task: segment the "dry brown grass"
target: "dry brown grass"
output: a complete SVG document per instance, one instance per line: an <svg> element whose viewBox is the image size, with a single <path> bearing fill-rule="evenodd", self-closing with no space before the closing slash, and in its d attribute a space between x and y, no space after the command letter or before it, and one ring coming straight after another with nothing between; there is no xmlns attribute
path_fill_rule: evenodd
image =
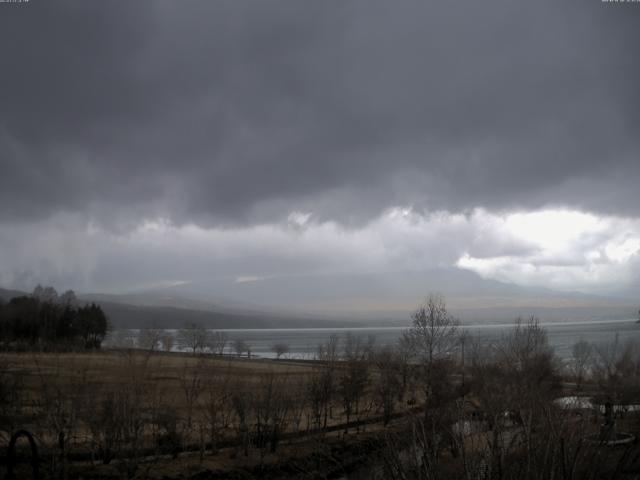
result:
<svg viewBox="0 0 640 480"><path fill-rule="evenodd" d="M25 404L31 404L41 397L45 386L50 389L54 387L63 395L91 394L97 392L143 384L147 387L147 402L160 391L164 406L180 409L184 407L183 383L194 375L198 375L204 383L213 378L225 378L231 381L238 381L247 386L258 383L266 375L273 375L293 383L306 377L318 367L311 362L297 361L280 361L231 357L219 357L211 355L193 355L185 353L172 353L148 352L137 350L109 350L98 352L66 353L10 353L2 354L9 372L19 377L23 386Z"/></svg>
<svg viewBox="0 0 640 480"><path fill-rule="evenodd" d="M57 445L59 432L64 430L66 437L66 451L74 456L73 465L78 468L117 469L122 462L138 462L146 464L151 470L167 473L187 469L229 470L238 466L249 467L296 457L305 457L316 451L319 445L328 441L341 441L345 419L339 398L334 398L327 424L328 430L318 434L307 395L310 378L326 367L318 361L255 359L181 353L147 352L139 350L106 350L95 352L67 353L8 353L1 355L5 372L21 379L21 417L18 427L34 432L48 457L54 459L60 454ZM248 401L247 427L254 435L257 403L252 404L253 399L263 395L270 384L274 384L284 396L279 401L289 402L280 433L284 441L275 455L270 453L268 444L260 447L253 443L246 456L242 445L240 423L233 396L244 396ZM116 452L112 465L99 466L104 453L98 444L109 425L99 424L99 435L95 431L92 422L104 418L104 404L115 392L131 392L124 402L133 402L134 409L123 413L129 423L137 417L145 422L137 440L125 439L122 449ZM224 398L224 407L229 418L215 435L215 443L224 449L222 454L211 455L209 431L207 404L213 394ZM181 455L176 459L171 459L171 448L160 447L159 440L169 432L158 419L162 412L169 412L177 421ZM363 401L369 405L358 418L373 422L361 429L373 434L383 429L369 393ZM194 380L199 382L191 401L187 391ZM336 376L345 366L335 363Z"/></svg>

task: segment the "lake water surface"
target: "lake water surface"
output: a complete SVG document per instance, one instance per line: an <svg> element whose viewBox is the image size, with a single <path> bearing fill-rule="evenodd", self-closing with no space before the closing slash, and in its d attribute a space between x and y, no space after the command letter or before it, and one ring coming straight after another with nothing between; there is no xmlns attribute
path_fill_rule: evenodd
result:
<svg viewBox="0 0 640 480"><path fill-rule="evenodd" d="M282 342L289 345L291 357L311 357L316 351L318 345L328 340L331 335L343 336L350 332L365 339L371 335L376 336L376 345L394 345L407 327L372 327L370 328L334 328L237 330L233 329L225 330L231 339L241 338L251 345L252 353L264 357L273 357L270 347L275 343ZM549 341L561 358L568 358L571 354L572 345L581 339L596 343L604 343L613 341L617 335L621 343L631 338L640 341L640 324L636 324L636 318L625 320L581 321L540 323L547 333ZM496 341L513 329L513 324L479 324L462 327L471 335L488 342Z"/></svg>
<svg viewBox="0 0 640 480"><path fill-rule="evenodd" d="M391 345L396 343L406 327L363 327L361 328L317 328L299 329L295 328L277 329L231 329L219 330L226 332L231 341L241 339L250 345L252 354L262 357L275 357L270 347L276 343L286 343L290 350L289 356L297 358L312 358L319 344L326 342L333 334L343 338L348 332L365 339L372 335L376 337L376 345ZM561 358L568 358L571 354L571 348L574 343L580 340L597 343L604 343L613 341L617 335L621 343L629 339L640 341L640 324L636 323L636 319L619 320L577 321L539 323L547 332L549 341ZM462 327L470 334L490 343L499 339L513 328L513 324L475 324Z"/></svg>

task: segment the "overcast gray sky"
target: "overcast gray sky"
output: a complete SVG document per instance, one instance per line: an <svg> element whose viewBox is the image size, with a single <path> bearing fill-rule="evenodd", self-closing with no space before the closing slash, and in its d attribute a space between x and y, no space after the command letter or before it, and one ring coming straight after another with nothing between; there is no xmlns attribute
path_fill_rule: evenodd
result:
<svg viewBox="0 0 640 480"><path fill-rule="evenodd" d="M235 283L258 282L285 276L421 271L436 268L464 268L488 278L525 285L591 292L628 292L640 284L640 61L640 4L581 1L287 1L155 1L117 2L32 0L27 3L0 5L0 286L31 289L36 282L82 290L122 291L211 279Z"/></svg>

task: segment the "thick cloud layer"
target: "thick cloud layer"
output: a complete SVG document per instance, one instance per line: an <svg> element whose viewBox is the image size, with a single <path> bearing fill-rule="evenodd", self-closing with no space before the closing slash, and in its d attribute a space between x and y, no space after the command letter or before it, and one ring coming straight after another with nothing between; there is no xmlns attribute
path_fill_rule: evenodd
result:
<svg viewBox="0 0 640 480"><path fill-rule="evenodd" d="M384 1L270 2L140 1L133 3L31 1L27 4L1 6L0 41L3 46L3 72L0 78L0 216L6 220L45 218L61 210L84 214L97 223L124 226L159 217L206 225L253 222L286 217L291 210L309 211L321 218L360 224L392 205L411 205L418 209L458 211L479 206L505 210L557 204L606 213L638 214L640 71L635 47L640 39L638 6L595 2L388 2Z"/></svg>
<svg viewBox="0 0 640 480"><path fill-rule="evenodd" d="M0 284L27 288L37 282L89 289L119 290L215 277L244 282L285 275L400 271L457 266L500 280L570 289L621 291L639 282L640 64L637 59L639 4L592 1L389 2L385 0L271 1L171 1L101 2L32 0L21 4L0 4L0 41L3 49L0 82Z"/></svg>

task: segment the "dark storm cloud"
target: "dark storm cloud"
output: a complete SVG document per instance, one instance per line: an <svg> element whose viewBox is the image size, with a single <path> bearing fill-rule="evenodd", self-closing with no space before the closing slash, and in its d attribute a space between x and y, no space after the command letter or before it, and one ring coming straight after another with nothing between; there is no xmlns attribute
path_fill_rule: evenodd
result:
<svg viewBox="0 0 640 480"><path fill-rule="evenodd" d="M480 206L503 209L563 205L609 213L638 215L637 181L639 177L640 67L636 60L640 7L590 2L388 2L384 1L270 2L159 2L58 2L33 0L27 4L0 4L0 41L3 49L0 85L0 216L5 220L45 218L58 211L80 212L99 222L125 224L156 216L201 223L269 221L296 209L347 222L364 222L388 206L413 204L416 208L459 210Z"/></svg>

